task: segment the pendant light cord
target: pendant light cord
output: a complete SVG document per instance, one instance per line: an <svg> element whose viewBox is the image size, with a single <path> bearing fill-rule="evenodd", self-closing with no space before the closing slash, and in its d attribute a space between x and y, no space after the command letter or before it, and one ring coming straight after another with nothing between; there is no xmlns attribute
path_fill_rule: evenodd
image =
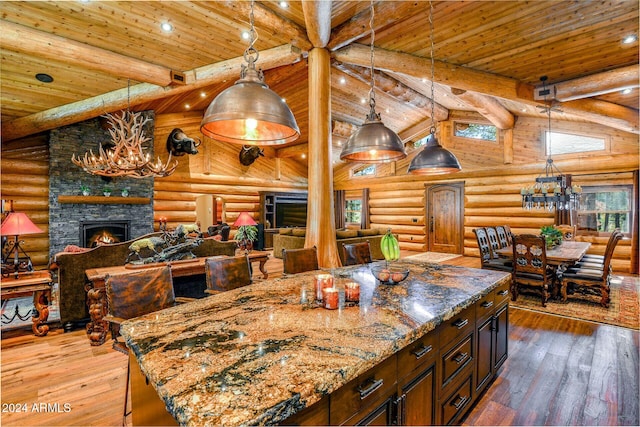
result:
<svg viewBox="0 0 640 427"><path fill-rule="evenodd" d="M254 25L254 0L252 0L250 8L250 28L249 33L250 43L243 55L245 60L249 65L250 68L254 68L254 65L257 61L259 57L259 51L253 46L258 39L258 35Z"/></svg>
<svg viewBox="0 0 640 427"><path fill-rule="evenodd" d="M431 126L430 133L435 134L436 128L434 114L435 106L434 91L434 70L435 66L434 53L434 34L433 11L433 6L432 1L429 1L429 8L430 6L429 15L430 37L430 48L431 70L431 81L430 90L431 94L430 98L431 116Z"/></svg>
<svg viewBox="0 0 640 427"><path fill-rule="evenodd" d="M374 2L375 1L371 0L370 6L371 6L370 22L369 23L371 31L370 55L371 77L371 87L369 93L370 116L373 117L375 116L375 87L374 64L374 44L375 40L374 19Z"/></svg>

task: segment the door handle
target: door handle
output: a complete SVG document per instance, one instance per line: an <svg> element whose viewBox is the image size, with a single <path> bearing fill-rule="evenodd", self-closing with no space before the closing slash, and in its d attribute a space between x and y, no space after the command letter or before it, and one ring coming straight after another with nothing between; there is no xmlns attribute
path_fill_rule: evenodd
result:
<svg viewBox="0 0 640 427"><path fill-rule="evenodd" d="M430 218L430 232L433 232L434 230L434 218L432 215Z"/></svg>

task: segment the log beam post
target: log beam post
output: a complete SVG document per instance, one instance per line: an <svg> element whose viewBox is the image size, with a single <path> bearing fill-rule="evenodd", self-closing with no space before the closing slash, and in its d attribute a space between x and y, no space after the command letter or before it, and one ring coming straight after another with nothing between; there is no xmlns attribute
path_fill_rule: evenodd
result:
<svg viewBox="0 0 640 427"><path fill-rule="evenodd" d="M335 228L332 170L331 157L331 78L330 55L326 49L314 48L309 53L309 127L308 210L306 228L305 247L317 246L318 252L318 262L321 267L330 268L340 266L340 260L338 255Z"/></svg>

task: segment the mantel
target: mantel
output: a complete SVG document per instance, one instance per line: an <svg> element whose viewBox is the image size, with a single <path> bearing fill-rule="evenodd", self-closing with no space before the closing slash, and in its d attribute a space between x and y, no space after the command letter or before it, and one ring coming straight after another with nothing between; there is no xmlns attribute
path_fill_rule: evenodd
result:
<svg viewBox="0 0 640 427"><path fill-rule="evenodd" d="M150 198L146 197L131 197L109 196L110 197L102 196L87 196L65 195L58 195L58 202L62 204L139 204L141 205L150 203Z"/></svg>

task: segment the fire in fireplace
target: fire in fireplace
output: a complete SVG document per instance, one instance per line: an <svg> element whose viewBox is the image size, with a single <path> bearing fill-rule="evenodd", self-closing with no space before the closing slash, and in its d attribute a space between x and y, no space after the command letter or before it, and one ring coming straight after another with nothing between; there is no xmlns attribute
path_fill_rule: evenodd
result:
<svg viewBox="0 0 640 427"><path fill-rule="evenodd" d="M104 244L116 243L129 240L130 224L130 220L122 220L120 221L81 221L80 226L80 246L84 247L91 248Z"/></svg>

